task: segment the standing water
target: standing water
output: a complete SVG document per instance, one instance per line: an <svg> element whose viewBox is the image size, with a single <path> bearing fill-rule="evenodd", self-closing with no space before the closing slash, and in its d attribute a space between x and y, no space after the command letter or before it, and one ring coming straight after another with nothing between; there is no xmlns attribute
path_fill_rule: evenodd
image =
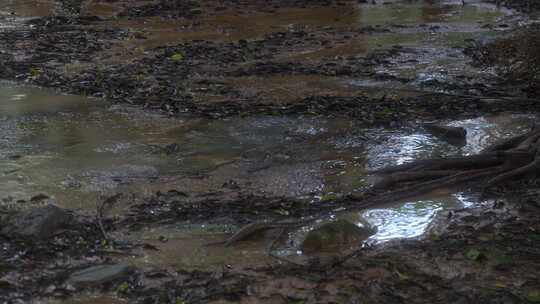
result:
<svg viewBox="0 0 540 304"><path fill-rule="evenodd" d="M133 193L142 196L173 189L196 195L221 190L223 185L232 181L243 191L253 194L324 200L339 194L364 190L369 184L368 170L424 158L477 153L495 140L524 132L536 117L506 114L444 123L467 128L467 145L455 147L417 128L401 130L367 129L352 119L296 116L259 116L218 120L166 117L133 107L113 105L104 101L78 96L60 95L47 90L8 83L0 83L0 200L8 208L30 208L29 198L48 197L59 205L71 209L93 210L100 197L120 192ZM115 18L107 23L151 34L142 42L135 39L124 41L126 47L137 51L134 56L154 47L197 39L228 40L253 39L277 30L320 28L363 28L367 33L344 39L340 45L315 46L298 52L294 49L276 57L286 62L293 59L311 61L344 57L364 56L372 51L397 47L409 50L377 64L376 73L390 77L373 78L290 75L237 77L223 80L243 92L254 91L253 95L271 95L279 99L320 90L321 95L353 91L361 87L384 87L378 92L386 95L390 88L424 88L447 91L436 84L481 76L485 73L469 66L461 50L466 40L497 35L496 22L513 18L512 12L485 3L472 3L462 7L461 1L420 2L385 1L384 5L361 4L347 7L276 9L271 12L205 16L199 26L187 26L175 20ZM259 247L244 244L239 250L216 248L201 249L203 244L230 227L199 226L186 228L146 229L136 236L160 248L159 253L147 253L135 262L145 265L173 264L188 267L205 267L233 259L258 263L264 254ZM446 191L345 215L352 220L361 216L379 229L371 239L376 242L420 236L439 210L457 206L469 206L479 202L465 193L454 194ZM0 1L20 16L37 16L36 10L21 9L15 1ZM54 7L43 1L43 11L53 11ZM168 243L157 242L160 237L170 239ZM0 29L15 26L0 23ZM379 27L392 28L388 33Z"/></svg>
<svg viewBox="0 0 540 304"><path fill-rule="evenodd" d="M0 184L3 204L11 207L22 208L29 204L23 200L44 193L62 207L93 210L100 195L127 192L145 195L161 190L177 189L190 194L199 194L221 189L221 185L233 179L243 191L272 196L323 198L335 194L365 190L368 181L365 171L422 158L476 153L495 140L524 132L536 118L525 115L503 115L448 122L449 125L465 127L468 132L467 145L455 147L419 129L402 130L366 129L356 124L354 120L316 117L274 117L266 116L223 120L173 119L134 108L110 105L100 101L77 96L59 95L46 90L4 83L0 90L0 123L3 131L0 140ZM420 236L438 211L448 207L467 206L476 202L465 194L435 193L427 197L388 204L349 216L362 216L379 229L372 239L376 241ZM152 258L146 258L142 263L177 263L194 266L216 263L231 255L231 251L214 249L209 252L223 258L203 258L198 248L214 233L231 227L205 227L143 231L138 237L149 240L162 236L188 243L194 251L185 251L182 259L177 258L174 242ZM249 250L240 255L238 259L245 259Z"/></svg>

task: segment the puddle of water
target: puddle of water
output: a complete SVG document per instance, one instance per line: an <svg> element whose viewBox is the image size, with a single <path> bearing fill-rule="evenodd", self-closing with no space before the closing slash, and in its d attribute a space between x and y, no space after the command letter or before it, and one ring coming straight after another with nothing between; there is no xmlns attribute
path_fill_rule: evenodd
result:
<svg viewBox="0 0 540 304"><path fill-rule="evenodd" d="M261 36L265 34L279 30L286 30L297 27L310 27L314 28L319 27L329 26L337 28L346 28L356 26L359 15L359 11L356 6L348 5L331 7L290 8L279 8L267 13L265 12L255 12L247 14L242 14L234 13L230 15L224 14L209 17L201 21L203 22L225 30L225 35L235 39L247 39Z"/></svg>
<svg viewBox="0 0 540 304"><path fill-rule="evenodd" d="M55 9L56 5L55 1L49 0L0 0L0 15L12 15L20 17L38 17L49 16L53 14Z"/></svg>
<svg viewBox="0 0 540 304"><path fill-rule="evenodd" d="M147 40L125 41L121 47L135 49L134 54L143 55L145 50L165 45L172 45L191 40L234 41L241 39L254 39L276 31L285 31L297 28L313 27L317 28L329 26L335 28L347 28L352 29L362 26L371 25L403 24L416 27L407 34L407 29L398 30L401 34L372 34L351 39L342 45L313 50L304 50L290 58L312 60L350 55L363 55L371 50L398 44L402 45L415 44L429 37L428 33L417 25L428 23L439 25L439 31L452 32L485 31L479 27L479 23L492 23L509 12L499 9L494 6L473 4L464 6L452 4L435 4L427 2L417 3L396 3L381 5L351 5L334 7L280 8L267 12L256 11L240 12L234 11L200 17L194 21L178 20L166 20L156 17L131 19L121 18L108 24L146 32ZM447 41L447 38L438 40Z"/></svg>
<svg viewBox="0 0 540 304"><path fill-rule="evenodd" d="M14 200L26 198L39 192L44 192L56 197L60 204L74 208L84 207L87 202L78 198L90 192L106 192L107 187L111 188L131 180L143 180L153 178L156 171L174 166L174 160L164 158L157 155L149 154L151 145L160 144L168 139L161 136L161 132L178 125L182 125L182 121L170 120L145 114L137 115L137 109L127 113L106 106L99 101L76 96L58 95L40 89L13 86L0 88L0 124L3 130L0 142L1 193L9 194ZM65 183L71 179L78 179L73 184Z"/></svg>
<svg viewBox="0 0 540 304"><path fill-rule="evenodd" d="M211 226L206 225L201 227L182 228L174 227L164 227L153 229L147 229L133 235L134 241L142 241L155 247L159 250L143 249L140 256L132 258L128 261L141 268L170 267L192 270L196 269L210 270L222 266L237 268L253 267L265 263L271 263L272 259L266 254L264 237L261 241L255 240L242 242L233 247L225 247L221 244L212 245L229 237L231 232L239 227Z"/></svg>
<svg viewBox="0 0 540 304"><path fill-rule="evenodd" d="M448 206L443 206L444 202L447 198L441 200L421 200L413 202L408 202L398 207L390 208L373 209L363 212L361 216L378 228L377 233L371 237L373 240L382 241L398 238L408 238L421 236L437 212Z"/></svg>
<svg viewBox="0 0 540 304"><path fill-rule="evenodd" d="M437 213L445 209L469 207L479 202L478 198L462 192L456 193L452 190L442 189L423 196L410 199L399 202L391 202L381 205L376 208L371 208L366 210L343 213L331 216L327 219L321 220L314 224L289 233L289 237L286 243L276 247L274 253L280 256L299 262L305 262L306 258L301 249L302 243L310 231L324 222L339 219L343 219L356 224L360 227L364 226L366 221L371 225L377 228L377 232L366 240L366 244L378 244L397 239L412 238L421 237L426 231L434 219Z"/></svg>
<svg viewBox="0 0 540 304"><path fill-rule="evenodd" d="M297 51L292 54L287 54L281 59L286 60L317 61L324 59L333 59L338 57L357 56L364 56L375 50L386 49L395 46L412 46L417 45L426 40L429 34L423 32L415 33L383 33L364 35L348 39L341 44L335 45L330 45L313 49L304 50L300 52Z"/></svg>
<svg viewBox="0 0 540 304"><path fill-rule="evenodd" d="M352 120L304 117L258 117L211 121L197 120L193 121L175 120L142 112L136 109L109 106L95 100L80 97L56 95L43 90L20 87L3 87L0 91L0 124L4 132L0 138L1 190L16 199L22 199L41 192L54 196L63 206L82 208L88 203L80 196L90 199L94 195L135 188L148 193L168 187L193 192L193 188L204 193L234 179L242 188L271 195L297 196L334 192L349 192L361 187L365 168L371 169L421 158L476 153L496 138L507 137L524 131L535 120L529 116L507 115L452 122L468 129L468 145L459 148L443 142L426 133L408 131L364 130ZM174 143L176 151L167 154L165 147ZM366 139L380 142L365 147ZM189 178L203 174L207 178ZM167 177L179 177L170 181Z"/></svg>
<svg viewBox="0 0 540 304"><path fill-rule="evenodd" d="M429 38L429 31L416 27L421 24L432 23L439 26L439 31L450 32L486 31L479 27L479 23L489 23L508 13L493 6L477 5L430 4L428 1L414 4L397 3L381 5L361 5L330 7L292 8L280 8L267 12L256 11L246 12L228 12L196 18L195 21L177 20L166 20L156 17L129 19L121 18L109 24L146 32L147 40L125 41L122 47L134 49L134 56L144 54L145 50L164 45L170 45L197 39L217 41L231 41L258 38L275 31L285 31L297 28L313 27L318 28L328 26L335 28L347 28L352 29L365 25L380 25L397 24L414 25L415 29L407 33L407 29L399 30L400 34L372 34L350 39L341 45L312 50L303 50L298 54L285 56L289 59L317 60L323 58L351 55L364 55L369 51L394 45L413 45ZM454 41L453 45L457 44L455 35L450 35L453 39L442 37L439 41ZM462 37L460 44L467 37ZM441 23L447 26L440 27Z"/></svg>
<svg viewBox="0 0 540 304"><path fill-rule="evenodd" d="M431 222L439 211L450 208L460 208L474 203L475 200L463 193L454 194L440 192L432 193L424 197L421 197L406 201L363 211L359 215L370 223L378 228L377 233L369 239L373 242L383 242L398 238L409 238L420 237L426 230Z"/></svg>
<svg viewBox="0 0 540 304"><path fill-rule="evenodd" d="M465 75L473 79L490 76L484 72L472 67L459 48L465 47L470 39L484 39L499 35L500 31L492 29L484 25L492 25L503 20L511 20L519 17L512 11L489 4L481 3L468 3L463 6L459 1L423 1L415 3L404 3L397 1L392 3L383 5L365 5L361 6L360 22L365 25L386 26L390 25L395 33L371 35L367 40L369 50L387 47L393 45L399 45L411 48L413 52L401 52L391 58L389 63L383 63L376 69L380 73L392 75L409 81L403 82L395 82L391 81L375 82L369 79L359 79L351 81L351 85L359 87L381 86L398 89L411 89L426 88L437 91L447 91L445 87L437 88L437 82L468 84Z"/></svg>
<svg viewBox="0 0 540 304"><path fill-rule="evenodd" d="M532 115L512 114L508 115L496 115L480 117L480 118L457 121L448 123L449 126L464 127L467 131L467 145L463 148L462 153L468 155L481 152L484 148L492 144L499 138L507 138L527 132L537 122L537 117Z"/></svg>
<svg viewBox="0 0 540 304"><path fill-rule="evenodd" d="M353 87L365 89L375 86L398 89L411 89L426 88L437 91L447 91L444 87L438 88L436 83L461 83L468 84L465 76L476 80L481 74L483 78L490 75L471 66L459 48L465 47L470 39L494 37L501 33L483 25L496 24L499 20L515 18L512 11L498 8L494 5L474 3L463 6L459 3L422 1L417 3L405 3L397 2L381 5L359 5L359 12L358 26L386 27L392 29L392 33L377 32L363 35L344 40L341 44L303 49L302 51L283 55L283 60L315 61L350 56L363 56L375 50L388 48L398 45L413 50L399 53L375 69L378 73L392 75L409 81L374 81L370 79L361 79L345 80Z"/></svg>
<svg viewBox="0 0 540 304"><path fill-rule="evenodd" d="M371 170L381 168L385 166L396 165L411 161L416 159L427 158L442 157L454 155L468 155L477 153L496 141L502 138L507 138L525 133L533 125L537 118L533 115L511 114L501 114L503 115L485 116L479 118L448 122L448 126L457 126L465 128L467 132L467 142L465 146L461 147L457 147L436 138L426 132L410 132L406 133L396 132L388 132L383 130L379 130L378 136L384 140L381 144L373 145L367 149L367 158L366 167Z"/></svg>
<svg viewBox="0 0 540 304"><path fill-rule="evenodd" d="M421 158L476 154L495 140L523 133L537 118L525 115L499 115L447 123L468 129L467 146L455 147L419 130L365 130L352 120L302 117L257 117L210 121L200 120L176 120L77 96L58 95L45 90L2 84L0 89L0 192L8 205L42 192L50 195L62 206L69 208L93 209L99 196L123 191L150 194L156 191L173 189L196 194L218 189L232 180L244 190L271 196L318 196L322 201L337 194L361 190L367 186L365 169L373 169ZM372 33L349 39L342 44L285 54L284 60L316 61L334 57L364 55L374 50L398 45L415 48L418 52L398 54L390 66L381 66L378 71L411 79L410 87L416 88L434 80L447 81L457 75L477 75L475 70L469 70L460 51L451 48L463 46L466 39L498 34L484 27L511 13L491 5L473 4L462 6L450 1L438 2L425 1L414 3L399 3L334 7L276 9L272 12L229 12L188 20L165 20L158 18L117 19L106 24L143 32L148 39L125 41L121 48L131 48L135 57L154 47L199 39L222 41L257 38L276 31L327 27L353 29L364 26L390 26L394 33ZM131 237L157 247L159 251L143 250L141 256L130 261L143 268L179 267L187 269L211 269L219 266L246 267L272 262L265 252L265 240L243 242L233 248L205 244L222 240L239 227L165 227L134 233ZM438 193L344 215L360 225L359 216L379 228L369 241L376 242L421 236L437 213L446 208L475 205L478 200L463 193ZM282 102L301 98L309 94L347 95L356 92L355 86L389 86L389 83L313 76L236 77L225 81L249 95L264 94ZM10 18L13 10L17 17L50 15L54 9L54 1L0 1L0 17ZM115 15L121 9L113 4L91 1L84 9L86 14ZM297 256L300 243L311 227L291 235L292 245L281 249L281 255ZM124 303L116 298L80 298L72 303ZM65 67L74 73L86 67L74 65ZM173 153L167 153L165 146L176 143ZM398 83L397 88L409 87ZM365 145L373 140L379 143Z"/></svg>
<svg viewBox="0 0 540 304"><path fill-rule="evenodd" d="M47 300L47 302L39 302L37 303L62 304L125 304L129 302L127 300L118 298L113 296L106 296L102 294L97 295L79 295L68 300Z"/></svg>
<svg viewBox="0 0 540 304"><path fill-rule="evenodd" d="M388 3L376 5L361 5L360 23L370 25L394 24L401 25L436 23L490 23L495 21L506 13L510 13L510 11L496 7L496 5L470 3L463 6L460 1L451 2L447 1L422 1L415 3L403 3L397 1L390 4Z"/></svg>
<svg viewBox="0 0 540 304"><path fill-rule="evenodd" d="M262 96L269 99L273 102L286 103L290 103L304 98L307 96L322 96L326 95L335 96L351 96L357 92L357 89L346 85L341 78L333 77L324 77L312 75L273 75L269 76L262 76L238 77L227 79L227 83L242 92L242 96L251 97L257 96L259 99Z"/></svg>
<svg viewBox="0 0 540 304"><path fill-rule="evenodd" d="M358 133L347 134L346 138L337 138L326 134L336 126L328 124L321 126L309 125L311 121L300 120L300 124L296 129L290 128L288 134L294 131L298 132L328 137L335 147L345 150L361 147L361 150L351 154L358 157L356 165L347 165L345 160L332 162L338 173L330 176L321 175L319 164L312 164L302 171L302 165L285 168L264 170L265 174L255 175L252 179L260 187L292 187L285 192L301 195L303 191L321 190L327 193L333 190L337 192L343 191L344 184L350 186L349 190L366 186L359 183L364 173L363 167L374 168L410 161L414 159L450 155L476 153L498 139L523 133L536 118L529 115L499 115L452 122L448 125L461 126L468 130L468 143L463 147L455 147L439 140L426 133L416 131L402 132L379 130L362 130ZM348 218L362 217L378 228L378 232L370 238L370 242L383 242L397 238L409 238L421 236L438 212L447 208L469 207L479 200L464 193L443 192L430 193L426 196L345 215ZM264 119L251 120L250 128L252 135L238 133L239 138L258 138L261 143L272 141L272 134L281 137L284 131L279 129L286 129L288 118ZM233 257L233 253L223 251L205 252L203 256L212 257L212 265L233 261L239 265L244 265L239 258L251 250L248 258L263 257L264 253L261 249L265 245L263 241L256 243L245 243L243 249ZM302 259L299 249L302 240L310 229L309 227L293 234L292 245L279 249L276 253L295 259ZM363 150L363 137L378 138L382 143ZM168 248L167 256L177 254L174 248ZM344 178L335 184L332 189L332 180ZM199 241L191 246L199 249L201 245ZM342 134L345 130L337 128L336 134ZM197 250L188 256L197 256ZM206 263L207 259L194 263ZM178 258L172 259L178 264ZM318 142L325 142L324 137ZM166 262L162 257L159 261ZM281 169L285 171L276 174ZM189 259L183 261L188 264Z"/></svg>
<svg viewBox="0 0 540 304"><path fill-rule="evenodd" d="M535 115L512 114L504 114L450 122L449 126L464 127L467 131L467 144L462 147L453 146L438 139L427 133L417 132L406 134L400 134L393 132L382 136L383 140L381 144L372 146L367 149L366 168L375 169L405 163L416 159L451 156L456 155L469 155L478 153L501 138L507 138L525 133L533 126L537 119ZM469 207L480 202L477 198L469 196L465 193L443 193L439 192L392 205L378 207L360 212L361 216L372 224L378 227L378 232L371 239L377 242L398 238L416 237L422 235L437 212L450 207Z"/></svg>
<svg viewBox="0 0 540 304"><path fill-rule="evenodd" d="M209 245L226 239L240 227L218 226L201 226L203 227L180 228L168 227L170 228L149 229L133 234L132 238L146 243L156 247L160 251L148 250L143 250L141 256L131 258L130 262L140 267L180 267L184 269L201 269L208 270L223 267L236 268L240 269L275 262L267 253L267 249L280 232L274 232L258 238L241 242L232 247L225 247L221 244ZM337 216L362 226L364 220L377 227L377 232L366 241L370 243L379 243L398 238L409 238L420 237L426 230L438 212L447 208L461 208L475 203L476 199L464 193L453 194L446 191L440 191L426 196L417 198L411 201L397 202L358 212L353 212ZM303 240L312 229L323 222L319 220L316 224L290 232L288 240L284 243L280 243L273 249L273 253L301 263L306 262L306 258L300 249Z"/></svg>
<svg viewBox="0 0 540 304"><path fill-rule="evenodd" d="M246 12L240 11L228 11L223 13L203 16L190 21L186 20L165 20L159 17L141 18L122 18L109 22L108 25L113 26L125 27L129 29L146 33L147 40L139 40L127 41L121 45L123 49L127 48L134 49L135 55L143 55L145 50L165 45L175 45L179 43L194 40L229 41L236 41L240 39L251 39L260 38L275 31L287 31L292 29L313 28L328 26L336 28L353 27L357 25L358 15L358 10L356 6L341 6L337 7L286 8L274 8L271 12L253 11Z"/></svg>
<svg viewBox="0 0 540 304"><path fill-rule="evenodd" d="M172 119L130 108L108 105L104 102L76 96L58 95L45 90L4 84L0 91L0 126L3 131L0 137L0 192L11 196L13 201L40 193L45 193L55 198L60 205L70 208L94 209L97 195L122 191L149 194L158 190L176 189L194 194L223 189L222 185L233 180L244 190L262 194L300 197L317 195L321 198L362 189L367 185L365 171L422 158L477 153L496 140L525 132L536 120L535 116L507 114L448 122L451 126L461 126L467 129L467 144L462 147L452 146L420 130L392 130L360 128L354 121L343 118L291 117L256 117L209 121ZM243 265L260 263L265 257L264 242L247 242L233 249L203 245L226 237L215 232L230 232L238 227L199 228L176 228L144 231L133 236L160 248L159 252L145 251L143 257L133 261L142 265L178 265L202 268L228 263ZM470 206L478 201L464 194L434 193L427 196L349 214L353 218L362 216L379 228L372 240L378 242L398 237L415 237L421 235L437 212L451 206ZM164 148L172 143L177 143L174 153L166 154ZM296 254L296 248L282 250L284 255ZM158 241L163 235L169 242ZM183 248L181 255L177 248Z"/></svg>
<svg viewBox="0 0 540 304"><path fill-rule="evenodd" d="M281 118L271 117L217 121L181 121L144 113L139 110L121 107L112 107L100 101L74 96L59 96L44 90L14 86L1 88L0 93L0 122L3 132L0 142L1 184L0 189L15 201L43 192L55 198L60 205L72 208L92 208L97 195L132 190L148 194L163 187L181 187L192 193L195 182L200 193L215 187L219 188L228 180L237 179L247 187L275 195L295 196L320 191L324 188L324 179L338 174L341 166L352 166L359 163L353 152L357 146L345 150L333 143L334 138L348 131L354 123L349 121L331 121L320 119L285 117ZM173 143L177 144L175 152L167 154L163 147ZM192 175L207 174L214 171L207 179L188 179ZM184 178L168 183L167 176ZM352 135L347 142L356 140Z"/></svg>
<svg viewBox="0 0 540 304"><path fill-rule="evenodd" d="M123 10L122 6L117 3L91 0L83 4L81 8L81 15L94 16L99 16L105 18L114 17ZM136 6L139 1L130 1L130 6ZM141 5L146 3L142 2Z"/></svg>

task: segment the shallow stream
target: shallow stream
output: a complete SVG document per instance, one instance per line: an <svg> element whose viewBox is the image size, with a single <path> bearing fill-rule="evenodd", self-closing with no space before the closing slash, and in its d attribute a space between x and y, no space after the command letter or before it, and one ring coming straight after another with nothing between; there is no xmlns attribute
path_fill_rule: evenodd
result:
<svg viewBox="0 0 540 304"><path fill-rule="evenodd" d="M46 90L3 81L0 85L0 201L9 208L26 208L52 200L60 206L92 213L100 197L120 192L134 193L140 196L173 189L196 195L219 190L232 184L249 193L271 196L299 197L326 200L340 194L364 190L371 182L367 170L422 158L477 153L495 140L524 132L536 118L532 116L507 114L439 123L467 128L467 145L458 148L435 137L418 127L397 130L364 128L352 119L302 116L265 116L216 120L164 117L135 107L112 105L102 100L57 94ZM306 61L324 58L364 55L371 51L396 46L415 49L380 65L378 72L409 79L398 83L361 78L345 79L326 77L303 79L310 90L325 89L332 82L331 91L360 90L366 87L382 87L379 93L396 93L389 88L423 88L423 84L473 79L484 72L470 67L458 46L464 46L468 38L488 38L510 27L497 25L515 22L515 13L489 4L474 2L463 6L460 1L421 1L415 2L385 1L385 4L359 4L352 7L276 10L268 12L228 14L208 16L196 26L185 26L185 21L147 20L139 22L120 18L110 22L115 26L123 26L149 34L150 38L142 45L134 45L130 39L123 47L136 49L142 55L147 48L194 39L234 40L255 38L274 31L305 27L372 28L365 35L351 40L342 45L317 48L301 53L285 54L285 59L303 57ZM205 242L223 239L226 233L239 227L203 226L151 228L132 235L158 247L161 251L144 251L141 257L133 258L134 263L144 266L180 266L188 268L207 268L224 264L233 265L260 264L268 259L261 244L248 242L232 249L202 246ZM371 239L375 242L420 236L438 211L451 207L466 207L480 202L466 193L454 193L447 191L346 215L352 221L362 216L379 229ZM296 91L301 77L289 76L273 83L270 77L225 79L231 83L247 82L248 89L261 87L260 92L278 95L284 91ZM0 1L23 18L38 15L26 5L15 5L16 1ZM99 8L114 13L114 4L102 4ZM0 17L14 21L9 11L1 11ZM282 254L296 254L294 244ZM51 10L50 1L41 1ZM392 28L390 33L376 29ZM50 199L37 199L42 193Z"/></svg>
<svg viewBox="0 0 540 304"><path fill-rule="evenodd" d="M457 147L443 141L418 128L397 130L367 129L346 118L296 117L278 117L268 116L220 120L174 119L123 106L109 105L100 100L57 94L46 90L4 83L0 89L0 126L3 131L0 140L0 183L3 205L15 208L25 208L35 205L27 199L43 193L62 207L92 212L101 196L122 192L150 195L153 191L176 189L192 195L221 190L224 184L232 182L244 191L268 196L307 197L324 200L340 194L363 190L371 182L365 171L420 158L477 153L495 140L524 132L534 120L532 116L507 114L466 120L445 122L449 125L465 127L468 132L466 146ZM231 254L244 262L251 254L255 264L265 252L256 244L241 251L226 249L205 249L206 254L201 254L202 243L217 239L238 227L204 226L170 227L146 230L134 237L150 241L165 237L169 243L155 242L161 252L137 261L146 264L179 264L193 267L230 261ZM439 192L418 199L392 203L345 217L352 219L360 215L379 229L371 240L377 241L420 236L437 212L445 208L467 206L478 202L464 193ZM183 258L178 258L177 248L192 248L182 251Z"/></svg>

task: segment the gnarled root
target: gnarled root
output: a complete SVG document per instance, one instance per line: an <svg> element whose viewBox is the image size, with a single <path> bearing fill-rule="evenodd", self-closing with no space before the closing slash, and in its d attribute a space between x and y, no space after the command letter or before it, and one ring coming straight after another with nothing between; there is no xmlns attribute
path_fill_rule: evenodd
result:
<svg viewBox="0 0 540 304"><path fill-rule="evenodd" d="M369 203L403 199L409 197L421 195L442 188L449 188L459 186L472 181L484 181L484 189L509 181L540 173L540 131L537 127L531 131L522 135L503 140L487 148L477 155L458 157L419 160L370 172L374 174L383 175L381 181L374 185L374 190L387 190L387 192L379 195Z"/></svg>

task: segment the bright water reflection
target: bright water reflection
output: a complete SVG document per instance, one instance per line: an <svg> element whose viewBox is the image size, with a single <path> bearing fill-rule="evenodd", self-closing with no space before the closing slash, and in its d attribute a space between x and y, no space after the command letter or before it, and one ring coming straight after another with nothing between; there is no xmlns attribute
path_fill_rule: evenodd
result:
<svg viewBox="0 0 540 304"><path fill-rule="evenodd" d="M422 201L408 202L400 206L395 208L373 209L363 212L362 216L378 229L377 233L371 238L377 241L384 241L396 238L408 238L421 236L435 215L437 211L442 210L443 206L440 202L428 200L430 201Z"/></svg>
<svg viewBox="0 0 540 304"><path fill-rule="evenodd" d="M381 168L385 166L402 164L417 159L476 154L480 152L484 149L498 140L522 134L531 128L537 119L535 115L515 114L499 114L449 122L445 125L465 128L467 132L466 141L466 145L462 147L458 147L448 143L441 139L437 138L421 128L407 132L401 131L389 131L383 130L371 131L377 133L379 138L385 138L378 144L367 146L367 156L366 168L373 169Z"/></svg>
<svg viewBox="0 0 540 304"><path fill-rule="evenodd" d="M426 230L438 212L444 209L468 207L477 202L478 200L465 193L460 192L455 194L447 193L434 193L400 203L396 203L367 210L360 212L360 216L378 228L377 233L370 238L371 241L378 242L382 242L398 238L412 238L421 236Z"/></svg>

